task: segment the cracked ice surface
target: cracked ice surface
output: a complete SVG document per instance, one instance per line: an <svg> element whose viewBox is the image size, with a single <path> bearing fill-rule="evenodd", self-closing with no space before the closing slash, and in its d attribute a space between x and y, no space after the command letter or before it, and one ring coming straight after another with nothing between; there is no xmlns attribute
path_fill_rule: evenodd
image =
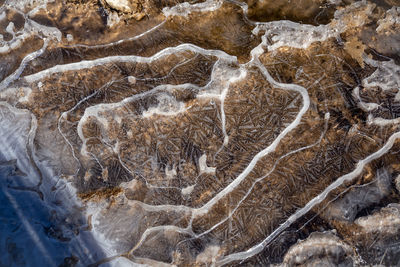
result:
<svg viewBox="0 0 400 267"><path fill-rule="evenodd" d="M398 36L398 8L389 1L355 1L350 4L339 1L307 0L298 7L284 1L133 1L0 1L0 212L0 248L5 252L0 258L0 266L201 266L290 264L378 264L395 265L400 263L399 228L395 224L400 196L396 187L399 174L400 72L395 40Z"/></svg>

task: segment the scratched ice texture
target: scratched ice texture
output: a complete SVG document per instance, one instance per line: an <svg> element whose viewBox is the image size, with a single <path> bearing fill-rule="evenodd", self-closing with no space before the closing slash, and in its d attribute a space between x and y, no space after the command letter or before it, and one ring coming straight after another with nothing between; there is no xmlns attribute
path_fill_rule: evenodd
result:
<svg viewBox="0 0 400 267"><path fill-rule="evenodd" d="M342 266L400 266L400 0L189 0L0 0L0 266Z"/></svg>

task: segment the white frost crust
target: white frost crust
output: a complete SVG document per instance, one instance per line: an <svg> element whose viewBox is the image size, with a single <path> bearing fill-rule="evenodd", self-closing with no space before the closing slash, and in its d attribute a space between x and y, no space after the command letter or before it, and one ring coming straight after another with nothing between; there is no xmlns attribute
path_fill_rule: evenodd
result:
<svg viewBox="0 0 400 267"><path fill-rule="evenodd" d="M365 88L380 87L384 91L393 90L398 89L399 91L398 95L396 95L396 100L400 100L400 67L394 63L394 60L386 61L378 61L365 57L364 60L367 64L377 68L370 76L363 79L362 84Z"/></svg>
<svg viewBox="0 0 400 267"><path fill-rule="evenodd" d="M173 97L169 95L164 94L159 96L158 97L158 105L155 107L151 107L146 111L143 112L143 118L148 118L154 115L171 116L175 116L180 113L186 111L185 105L183 102L179 102Z"/></svg>
<svg viewBox="0 0 400 267"><path fill-rule="evenodd" d="M304 49L308 47L313 43L317 41L323 41L329 38L337 35L338 33L328 25L324 25L314 26L306 24L302 24L290 21L275 21L263 24L259 24L253 31L254 34L258 34L262 30L264 30L266 36L271 36L272 44L267 46L268 50L272 51L278 48L285 46L296 48L300 48Z"/></svg>
<svg viewBox="0 0 400 267"><path fill-rule="evenodd" d="M127 0L106 0L107 4L108 4L113 8L117 10L119 10L123 12L132 12L131 5L130 7L130 2Z"/></svg>
<svg viewBox="0 0 400 267"><path fill-rule="evenodd" d="M36 34L37 35L41 35L45 38L49 39L53 39L59 42L61 41L62 33L55 27L50 27L39 24L31 19L27 16L25 16L25 21L23 29L17 32L15 31L15 27L13 22L9 22L9 23L5 30L14 37L9 41L4 41L3 38L0 38L0 54L5 54L20 47L27 38L31 37ZM2 13L5 14L5 12Z"/></svg>
<svg viewBox="0 0 400 267"><path fill-rule="evenodd" d="M364 62L371 66L377 68L371 75L363 79L362 82L363 87L368 90L374 87L379 87L384 91L397 90L397 92L394 99L396 102L400 101L400 67L395 64L393 60L387 61L378 61L371 59L367 57L364 57ZM385 119L380 117L374 117L371 113L368 117L368 124L372 124L377 125L382 127L396 124L400 124L400 118L389 119ZM362 101L359 95L359 88L357 87L353 89L353 95L358 101L358 106L365 111L368 112L378 109L380 105L376 103L366 103Z"/></svg>
<svg viewBox="0 0 400 267"><path fill-rule="evenodd" d="M361 226L366 233L378 232L382 233L391 234L398 234L400 231L400 205L396 203L397 204L389 204L388 206L373 214L368 216L358 218L355 222L357 225Z"/></svg>
<svg viewBox="0 0 400 267"><path fill-rule="evenodd" d="M6 32L11 33L9 34L13 35L14 38L15 36L15 27L13 22L11 22L7 25L6 30Z"/></svg>
<svg viewBox="0 0 400 267"><path fill-rule="evenodd" d="M396 26L400 26L400 7L393 6L392 8L387 11L386 12L386 16L382 19L378 20L377 23L379 25L376 29L376 32L379 33L384 33L392 28L395 28Z"/></svg>
<svg viewBox="0 0 400 267"><path fill-rule="evenodd" d="M56 0L9 0L7 1L6 1L5 5L9 7L14 8L18 10L23 12L31 9L35 10L37 8L45 8L48 3L51 3L55 1Z"/></svg>
<svg viewBox="0 0 400 267"><path fill-rule="evenodd" d="M21 94L19 99L17 100L21 103L28 103L30 98L31 92L32 94L32 89L29 87L23 87L19 89Z"/></svg>
<svg viewBox="0 0 400 267"><path fill-rule="evenodd" d="M33 33L23 32L17 36L14 34L13 33L13 38L9 41L5 41L4 42L3 37L1 34L0 43L0 54L6 54L20 47L25 39L33 35L31 34Z"/></svg>
<svg viewBox="0 0 400 267"><path fill-rule="evenodd" d="M133 76L128 76L128 78L127 78L129 83L131 84L135 84L136 82L136 78Z"/></svg>
<svg viewBox="0 0 400 267"><path fill-rule="evenodd" d="M55 39L56 41L61 42L62 38L62 34L61 32L58 28L54 27L50 27L39 24L36 22L32 20L27 20L27 24L29 24L31 28L30 31L36 33L40 33L45 37L51 39Z"/></svg>
<svg viewBox="0 0 400 267"><path fill-rule="evenodd" d="M29 102L30 96L32 92L32 89L29 87L21 87L19 88L12 87L8 88L6 90L0 91L0 99L7 99L8 102L15 102L17 101L21 103L25 103Z"/></svg>
<svg viewBox="0 0 400 267"><path fill-rule="evenodd" d="M253 34L258 35L261 31L265 31L264 36L269 37L272 43L268 44L265 44L269 51L272 51L284 46L295 48L299 48L304 49L309 47L313 42L321 41L321 42L333 37L339 37L340 33L344 32L351 27L361 27L365 22L365 16L371 15L374 5L369 4L364 0L356 2L345 8L335 12L334 19L329 24L316 26L288 21L283 20L264 23L256 23L257 26L253 29ZM351 19L351 23L347 22Z"/></svg>
<svg viewBox="0 0 400 267"><path fill-rule="evenodd" d="M190 4L187 2L181 3L176 5L172 7L167 7L163 8L162 12L166 17L175 16L181 16L188 17L188 15L194 12L209 12L214 11L220 8L223 2L224 1L218 0L207 0L207 1L200 3L194 4Z"/></svg>

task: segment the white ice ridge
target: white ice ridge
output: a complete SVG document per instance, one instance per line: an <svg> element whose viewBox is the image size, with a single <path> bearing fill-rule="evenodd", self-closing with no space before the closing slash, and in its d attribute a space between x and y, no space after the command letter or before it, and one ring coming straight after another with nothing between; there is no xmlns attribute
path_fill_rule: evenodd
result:
<svg viewBox="0 0 400 267"><path fill-rule="evenodd" d="M365 22L365 15L371 15L374 7L372 4L368 4L365 0L354 3L341 10L336 11L333 19L329 24L316 26L298 23L286 20L268 22L264 23L260 22L254 23L257 25L253 30L253 34L257 35L261 32L265 32L264 36L270 37L272 44L265 44L270 51L271 51L284 46L304 49L308 47L313 43L319 41L324 41L332 37L339 37L340 33L345 31L351 27L361 27ZM351 26L345 21L351 19Z"/></svg>
<svg viewBox="0 0 400 267"><path fill-rule="evenodd" d="M366 56L363 57L365 63L376 68L376 70L369 76L363 79L361 83L363 87L367 90L376 87L378 87L385 91L397 90L397 92L394 99L396 102L400 101L400 67L394 63L392 59L389 61L380 61L374 60ZM377 109L381 106L376 103L369 103L363 102L359 94L359 87L353 88L353 95L358 102L358 106L364 111L369 112ZM389 119L385 119L380 117L375 117L371 114L369 114L367 123L377 125L382 127L400 123L400 118Z"/></svg>
<svg viewBox="0 0 400 267"><path fill-rule="evenodd" d="M163 8L162 12L166 17L173 16L182 16L186 17L190 14L194 12L211 12L216 10L220 8L223 2L222 0L205 0L207 1L195 4L191 4L187 2L180 3L172 7L167 7Z"/></svg>
<svg viewBox="0 0 400 267"><path fill-rule="evenodd" d="M335 37L338 32L334 31L329 25L323 25L315 26L306 24L302 24L290 21L274 21L262 24L258 24L253 30L253 34L258 35L260 31L265 31L265 36L272 36L271 40L272 44L267 46L268 50L272 51L280 47L287 46L296 48L300 48L304 49L308 47L314 42L319 41L323 41L331 37Z"/></svg>
<svg viewBox="0 0 400 267"><path fill-rule="evenodd" d="M25 76L24 79L29 83L33 83L53 74L63 72L70 71L74 71L91 68L97 66L109 63L117 62L128 63L150 63L168 55L176 53L183 51L189 51L205 55L214 56L224 59L228 61L237 62L237 57L229 55L222 51L218 50L210 50L204 49L194 45L185 43L175 47L166 48L157 53L152 56L148 57L134 56L111 56L97 59L93 60L86 60L78 62L66 64L58 65L31 75Z"/></svg>
<svg viewBox="0 0 400 267"><path fill-rule="evenodd" d="M377 61L365 56L363 58L365 63L377 68L370 76L363 79L362 82L363 87L368 88L376 87L380 87L383 91L394 90L398 89L395 99L396 101L400 101L400 66L396 65L393 59L389 61Z"/></svg>
<svg viewBox="0 0 400 267"><path fill-rule="evenodd" d="M388 152L392 147L395 141L400 138L400 132L397 132L390 136L390 137L384 146L364 159L358 162L355 169L351 172L338 178L336 181L331 184L321 193L308 202L304 207L300 209L292 215L282 224L276 229L260 243L252 247L245 251L240 252L231 254L224 257L217 262L217 266L221 266L229 263L233 261L238 261L246 259L259 253L273 240L286 229L292 224L307 213L314 207L319 204L327 198L328 194L342 185L346 182L350 182L355 178L362 174L364 167L372 161L380 157Z"/></svg>
<svg viewBox="0 0 400 267"><path fill-rule="evenodd" d="M398 118L390 119L386 119L379 117L375 117L371 114L369 114L367 119L367 123L370 124L379 126L383 127L398 124L400 124L400 117Z"/></svg>
<svg viewBox="0 0 400 267"><path fill-rule="evenodd" d="M9 84L19 78L26 66L29 62L43 54L46 49L48 44L48 40L46 38L42 47L42 48L29 54L26 56L24 58L17 69L10 75L0 82L0 92L9 86Z"/></svg>
<svg viewBox="0 0 400 267"><path fill-rule="evenodd" d="M58 29L54 27L50 27L39 24L31 19L25 14L13 8L10 8L19 13L25 18L24 27L16 33L15 30L14 23L10 22L6 28L6 31L14 37L9 41L4 41L1 36L0 41L0 54L5 54L20 47L27 38L31 37L35 34L43 38L54 39L54 40L61 41L62 34ZM4 10L2 14L6 14Z"/></svg>
<svg viewBox="0 0 400 267"><path fill-rule="evenodd" d="M141 246L144 241L146 241L147 237L153 233L153 232L164 231L174 231L179 233L193 235L193 233L190 229L186 228L179 227L172 225L162 225L160 226L156 226L149 228L146 229L143 233L140 240L137 243L130 251L129 254L137 249Z"/></svg>

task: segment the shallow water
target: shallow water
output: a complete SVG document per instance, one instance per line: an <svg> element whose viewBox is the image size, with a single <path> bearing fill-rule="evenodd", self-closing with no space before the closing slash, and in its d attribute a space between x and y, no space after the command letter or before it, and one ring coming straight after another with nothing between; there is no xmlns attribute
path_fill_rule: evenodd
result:
<svg viewBox="0 0 400 267"><path fill-rule="evenodd" d="M400 9L398 1L327 1L323 0L279 1L110 1L8 1L0 2L0 247L0 266L218 266L313 265L341 265L399 264L400 202L399 130L400 72Z"/></svg>

